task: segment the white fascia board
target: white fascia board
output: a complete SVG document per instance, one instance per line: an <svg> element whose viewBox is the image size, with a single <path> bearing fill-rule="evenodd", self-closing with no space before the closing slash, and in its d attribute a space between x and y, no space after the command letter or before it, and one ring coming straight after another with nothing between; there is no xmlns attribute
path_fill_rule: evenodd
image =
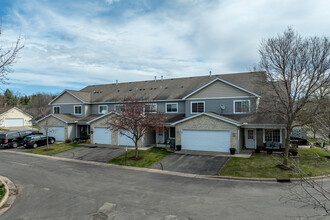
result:
<svg viewBox="0 0 330 220"><path fill-rule="evenodd" d="M253 96L260 97L258 94L254 93L243 88L231 83L224 80L220 78L217 78L213 80L201 87L184 97L182 99L184 100L188 98L190 96L194 94L208 86L213 83L217 81L220 81L236 88L253 95Z"/></svg>
<svg viewBox="0 0 330 220"><path fill-rule="evenodd" d="M180 123L194 118L197 117L204 115L206 115L213 118L224 121L231 124L238 126L241 126L241 124L236 123L232 121L225 119L221 117L219 117L206 113L201 113L196 115L195 115L188 118L183 119L174 123L171 124L174 125L175 125Z"/></svg>
<svg viewBox="0 0 330 220"><path fill-rule="evenodd" d="M108 113L100 116L87 122L87 124L89 124L102 118L111 115L109 114L114 114L121 115L119 113L112 111Z"/></svg>
<svg viewBox="0 0 330 220"><path fill-rule="evenodd" d="M36 123L38 123L43 120L51 116L52 116L61 121L62 121L67 124L68 122L61 118L53 114L50 114L36 121Z"/></svg>
<svg viewBox="0 0 330 220"><path fill-rule="evenodd" d="M242 128L284 128L287 126L284 124L251 124L243 123L242 126Z"/></svg>

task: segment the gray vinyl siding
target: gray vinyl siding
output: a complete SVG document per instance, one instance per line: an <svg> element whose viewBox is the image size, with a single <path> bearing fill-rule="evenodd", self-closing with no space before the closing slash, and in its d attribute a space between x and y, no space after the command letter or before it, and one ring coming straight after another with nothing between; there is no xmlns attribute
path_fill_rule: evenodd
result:
<svg viewBox="0 0 330 220"><path fill-rule="evenodd" d="M83 117L87 116L85 114L86 111L85 106L84 104L67 104L63 105L64 104L60 105L51 105L54 106L59 106L60 108L60 113L63 114L70 114L74 115L74 107L76 105L81 105L82 107L82 114L80 115L75 115L75 116L79 117ZM53 106L51 110L53 112L51 113L55 113L53 111Z"/></svg>
<svg viewBox="0 0 330 220"><path fill-rule="evenodd" d="M85 107L85 116L87 116L91 114L91 105L85 105L84 109Z"/></svg>
<svg viewBox="0 0 330 220"><path fill-rule="evenodd" d="M165 109L166 103L178 103L178 113L176 114L184 114L185 112L185 102L183 101L181 102L160 102L156 103L157 105L157 110L165 113ZM91 106L91 114L99 114L98 111L98 106L100 106L95 104ZM115 104L101 104L103 105L107 105L108 107L108 112L110 112L114 110L114 105L117 105ZM176 113L172 113L170 114L174 114Z"/></svg>
<svg viewBox="0 0 330 220"><path fill-rule="evenodd" d="M76 138L76 125L74 124L69 124L67 129L69 130L67 130L68 134L68 138L72 140Z"/></svg>
<svg viewBox="0 0 330 220"><path fill-rule="evenodd" d="M256 112L256 100L258 99L250 97L252 98L235 98L215 99L209 99L191 100L187 100L185 104L186 113L186 117L189 117L196 114L191 114L191 102L205 101L205 112L212 112L223 115L230 115L234 113L233 104L234 100L250 100L250 109L251 113ZM223 109L221 111L220 106L222 103L225 107L224 111Z"/></svg>

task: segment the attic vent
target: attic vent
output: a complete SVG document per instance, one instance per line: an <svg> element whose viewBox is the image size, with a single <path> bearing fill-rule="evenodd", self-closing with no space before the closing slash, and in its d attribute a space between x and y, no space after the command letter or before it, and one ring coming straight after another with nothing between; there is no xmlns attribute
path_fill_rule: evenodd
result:
<svg viewBox="0 0 330 220"><path fill-rule="evenodd" d="M154 88L155 91L157 88Z"/></svg>
<svg viewBox="0 0 330 220"><path fill-rule="evenodd" d="M153 88L150 88L150 90L153 90Z"/></svg>
<svg viewBox="0 0 330 220"><path fill-rule="evenodd" d="M180 87L183 88L183 86Z"/></svg>
<svg viewBox="0 0 330 220"><path fill-rule="evenodd" d="M142 91L142 89L139 90Z"/></svg>
<svg viewBox="0 0 330 220"><path fill-rule="evenodd" d="M172 78L171 80L173 80Z"/></svg>
<svg viewBox="0 0 330 220"><path fill-rule="evenodd" d="M120 90L117 91L120 92Z"/></svg>
<svg viewBox="0 0 330 220"><path fill-rule="evenodd" d="M143 91L145 90L144 88Z"/></svg>
<svg viewBox="0 0 330 220"><path fill-rule="evenodd" d="M168 87L165 87L166 90Z"/></svg>
<svg viewBox="0 0 330 220"><path fill-rule="evenodd" d="M132 91L132 89L129 89L129 91Z"/></svg>

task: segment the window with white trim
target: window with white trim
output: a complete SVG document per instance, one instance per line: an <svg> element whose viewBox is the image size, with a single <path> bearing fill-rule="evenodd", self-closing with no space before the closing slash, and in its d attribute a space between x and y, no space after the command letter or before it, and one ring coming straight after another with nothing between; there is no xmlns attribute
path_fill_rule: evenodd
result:
<svg viewBox="0 0 330 220"><path fill-rule="evenodd" d="M114 107L114 111L123 111L124 109L124 104L115 104Z"/></svg>
<svg viewBox="0 0 330 220"><path fill-rule="evenodd" d="M280 142L281 140L281 138L280 129L265 129L265 134L264 132L265 137L265 141L268 142Z"/></svg>
<svg viewBox="0 0 330 220"><path fill-rule="evenodd" d="M205 102L191 102L191 113L194 114L201 113L205 112Z"/></svg>
<svg viewBox="0 0 330 220"><path fill-rule="evenodd" d="M250 112L250 101L248 100L235 100L234 103L234 113L246 113Z"/></svg>
<svg viewBox="0 0 330 220"><path fill-rule="evenodd" d="M60 114L60 106L53 106L53 113L56 114Z"/></svg>
<svg viewBox="0 0 330 220"><path fill-rule="evenodd" d="M74 105L74 115L81 115L82 113L82 106L80 105Z"/></svg>
<svg viewBox="0 0 330 220"><path fill-rule="evenodd" d="M99 114L108 113L108 105L99 105L98 108L98 112Z"/></svg>
<svg viewBox="0 0 330 220"><path fill-rule="evenodd" d="M166 113L178 113L178 103L166 103Z"/></svg>
<svg viewBox="0 0 330 220"><path fill-rule="evenodd" d="M146 105L145 103L144 110L145 112L149 113L153 113L157 112L157 104L155 103L147 103Z"/></svg>

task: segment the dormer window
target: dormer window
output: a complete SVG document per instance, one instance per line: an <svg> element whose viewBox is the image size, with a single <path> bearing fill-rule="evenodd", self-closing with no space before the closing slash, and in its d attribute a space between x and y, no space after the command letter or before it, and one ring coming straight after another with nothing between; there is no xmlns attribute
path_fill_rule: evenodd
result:
<svg viewBox="0 0 330 220"><path fill-rule="evenodd" d="M242 113L249 113L250 111L250 100L234 100L234 112L235 114Z"/></svg>
<svg viewBox="0 0 330 220"><path fill-rule="evenodd" d="M80 105L74 105L74 115L82 115L82 106Z"/></svg>
<svg viewBox="0 0 330 220"><path fill-rule="evenodd" d="M53 113L56 114L60 114L60 106L53 106Z"/></svg>
<svg viewBox="0 0 330 220"><path fill-rule="evenodd" d="M99 114L103 114L108 113L108 106L106 105L99 105L98 108L98 112Z"/></svg>

